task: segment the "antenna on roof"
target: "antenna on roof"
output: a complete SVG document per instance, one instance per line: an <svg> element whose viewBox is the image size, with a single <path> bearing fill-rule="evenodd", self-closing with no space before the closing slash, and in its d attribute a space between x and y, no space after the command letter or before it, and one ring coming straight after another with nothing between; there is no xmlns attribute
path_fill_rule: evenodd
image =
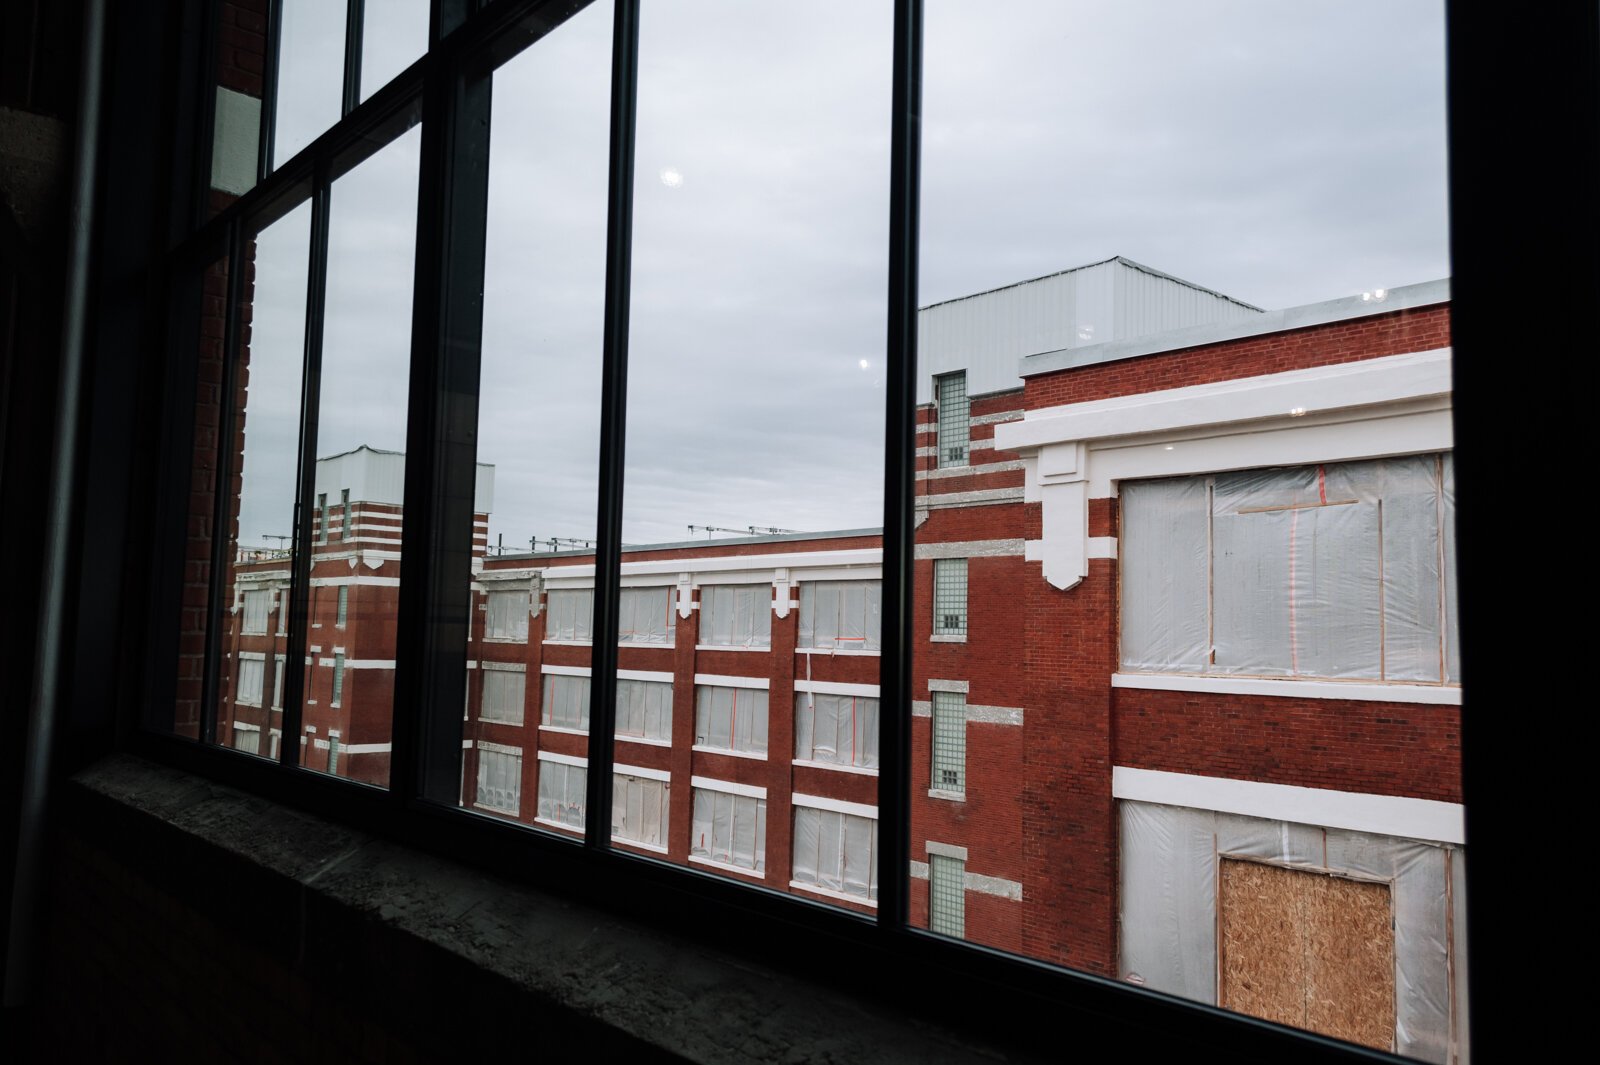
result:
<svg viewBox="0 0 1600 1065"><path fill-rule="evenodd" d="M796 533L798 530L780 528L775 526L761 526L751 525L741 528L723 527L689 524L687 528L691 536L698 531L705 531L709 539L713 533L720 532L731 533L737 535L746 535L783 534Z"/></svg>

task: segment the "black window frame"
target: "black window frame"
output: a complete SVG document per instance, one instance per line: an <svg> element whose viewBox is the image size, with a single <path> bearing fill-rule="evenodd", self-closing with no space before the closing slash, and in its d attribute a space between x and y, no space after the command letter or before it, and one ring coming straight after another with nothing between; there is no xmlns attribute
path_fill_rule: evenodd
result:
<svg viewBox="0 0 1600 1065"><path fill-rule="evenodd" d="M143 261L161 280L144 298L167 323L100 345L144 355L158 369L165 416L148 448L161 461L123 478L150 487L153 505L131 509L126 520L140 530L126 557L147 564L149 597L122 596L120 623L76 645L79 657L109 648L121 679L103 711L118 745L273 799L641 916L640 894L669 925L715 915L729 947L759 937L767 961L837 981L836 950L855 949L859 962L846 980L910 1011L977 1015L997 1037L1023 1013L1044 1010L1053 1030L1135 1039L1143 1050L1210 1048L1254 1060L1403 1060L1089 975L931 936L906 926L905 875L882 876L875 922L609 849L609 774L590 774L589 837L583 845L495 823L457 808L460 722L453 713L421 714L425 700L450 707L466 677L447 644L466 645L446 623L420 621L424 602L466 619L467 586L454 575L449 537L471 500L448 497L447 483L471 483L473 449L455 431L477 412L443 402L452 382L477 376L474 323L460 245L482 237L471 209L482 192L454 180L473 151L472 108L487 106L487 80L469 84L470 61L522 40L527 17L582 5L531 0L433 0L429 52L359 106L350 87L359 61L359 17L347 51L345 118L213 219L200 220L209 118L210 75L182 79L165 95L138 80L161 56L204 57L209 3L176 0L153 29L128 35L126 49L154 42L146 55L109 64L110 83L171 105L162 159L171 177L170 231L153 239ZM204 268L224 255L238 263L240 236L302 185L324 204L333 161L359 153L361 140L415 105L424 119L407 471L400 659L409 675L397 702L392 786L383 792L298 769L287 742L279 763L163 734L162 714L170 712L176 587L173 550L181 545L194 348L192 319ZM1545 295L1586 296L1595 285L1596 53L1600 37L1592 4L1523 21L1449 0L1448 31L1458 496L1469 519L1460 521L1465 680L1463 766L1473 861L1468 869L1473 1053L1487 1057L1521 1042L1523 1011L1506 1009L1522 930L1496 930L1485 915L1515 907L1521 887L1510 871L1526 840L1486 811L1515 796L1521 777L1506 762L1536 749L1509 715L1469 718L1518 691L1517 658L1488 623L1493 594L1485 577L1516 517L1493 503L1502 460L1495 454L1509 389L1501 352L1504 272L1543 251L1568 275L1546 282ZM885 484L883 706L903 705L909 690L919 109L921 0L897 0L895 17L894 138ZM614 636L622 457L619 412L625 408L626 306L609 295L625 288L631 164L632 94L614 92L602 466L603 502L594 630ZM884 714L880 849L886 870L905 870L908 852L909 734L900 714ZM592 765L610 765L616 640L595 639ZM1501 166L1507 96L1551 106L1525 114L1524 141L1548 146L1531 172L1509 176ZM638 0L618 0L613 88L629 89L637 73ZM1489 225L1517 192L1562 205L1560 222L1540 216L1532 226ZM146 147L128 130L103 134L102 185ZM94 267L100 288L110 289L133 255L103 251ZM1555 313L1521 335L1559 340L1568 323ZM302 670L288 670L286 710L299 702ZM270 155L270 101L264 111L262 166ZM312 544L309 506L300 517L301 543ZM78 558L102 541L86 536ZM290 624L304 626L303 600Z"/></svg>

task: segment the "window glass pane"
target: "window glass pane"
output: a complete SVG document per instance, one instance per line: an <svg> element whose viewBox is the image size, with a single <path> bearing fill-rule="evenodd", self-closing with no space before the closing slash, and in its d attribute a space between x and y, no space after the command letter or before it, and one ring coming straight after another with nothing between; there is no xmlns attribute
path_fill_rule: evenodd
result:
<svg viewBox="0 0 1600 1065"><path fill-rule="evenodd" d="M215 74L209 194L206 210L209 215L218 212L256 184L261 142L265 74L268 52L268 0L222 0L216 6Z"/></svg>
<svg viewBox="0 0 1600 1065"><path fill-rule="evenodd" d="M345 36L347 17L346 4L324 0L281 0L281 26L278 50L273 158L274 168L293 157L341 117L343 99Z"/></svg>
<svg viewBox="0 0 1600 1065"><path fill-rule="evenodd" d="M363 101L423 55L428 45L430 6L429 0L363 0L360 97Z"/></svg>
<svg viewBox="0 0 1600 1065"><path fill-rule="evenodd" d="M386 785L389 771L400 575L399 560L403 500L419 143L421 127L411 129L335 181L331 188L326 303L317 423L317 459L314 477L315 521L303 709L303 763L309 767L337 766L337 774L369 784ZM354 515L351 540L344 539L331 507L347 493ZM338 627L339 588L348 588L346 625ZM337 732L343 752L335 761L331 733Z"/></svg>
<svg viewBox="0 0 1600 1065"><path fill-rule="evenodd" d="M912 926L1438 1063L1470 1056L1458 977L1468 955L1461 900L1445 887L1464 865L1454 559L1443 4L1245 0L1191 4L1020 1L1000 13L954 0L928 0L923 71L909 857ZM821 581L800 593L802 641L825 647L842 636L843 597ZM821 884L859 885L848 862L836 865L824 809L794 822L816 848L806 872Z"/></svg>

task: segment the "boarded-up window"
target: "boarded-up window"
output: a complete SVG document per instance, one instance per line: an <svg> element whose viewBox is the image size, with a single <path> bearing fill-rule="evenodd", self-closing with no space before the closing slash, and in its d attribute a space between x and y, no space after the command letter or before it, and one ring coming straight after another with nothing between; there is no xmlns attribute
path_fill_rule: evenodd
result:
<svg viewBox="0 0 1600 1065"><path fill-rule="evenodd" d="M1381 1049L1393 1047L1395 1027L1395 959L1391 891L1388 885L1278 867L1257 862L1223 859L1219 864L1219 1005L1236 1011Z"/></svg>
<svg viewBox="0 0 1600 1065"><path fill-rule="evenodd" d="M670 644L675 640L675 617L671 602L673 589L664 587L622 588L619 594L619 643Z"/></svg>

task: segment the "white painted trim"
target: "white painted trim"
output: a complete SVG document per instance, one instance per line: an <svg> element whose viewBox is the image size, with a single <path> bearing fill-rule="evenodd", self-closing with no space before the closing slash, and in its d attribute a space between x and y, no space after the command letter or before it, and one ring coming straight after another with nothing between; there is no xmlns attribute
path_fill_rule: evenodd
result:
<svg viewBox="0 0 1600 1065"><path fill-rule="evenodd" d="M574 826L535 815L534 824L556 829L570 835L581 837L586 833L582 826Z"/></svg>
<svg viewBox="0 0 1600 1065"><path fill-rule="evenodd" d="M721 792L766 800L768 790L764 787L732 782L696 775L691 778L691 786L694 788Z"/></svg>
<svg viewBox="0 0 1600 1065"><path fill-rule="evenodd" d="M396 660L376 660L344 659L343 666L345 670L355 670L378 669L392 670L396 668ZM335 657L324 656L319 659L318 665L331 667L335 665ZM339 655L342 651L335 651Z"/></svg>
<svg viewBox="0 0 1600 1065"><path fill-rule="evenodd" d="M498 662L485 660L481 664L481 669L485 671L495 671L526 674L527 670L527 663Z"/></svg>
<svg viewBox="0 0 1600 1065"><path fill-rule="evenodd" d="M1118 541L1116 537L1089 537L1088 542L1088 559L1116 559L1118 555Z"/></svg>
<svg viewBox="0 0 1600 1065"><path fill-rule="evenodd" d="M622 576L664 573L678 574L687 571L694 574L706 574L731 571L755 572L780 568L851 567L868 565L881 566L882 558L881 548L858 549L763 555L685 557L622 563ZM595 566L590 564L568 566L553 566L546 569L546 580L593 579ZM772 580L771 574L750 580L750 583L766 583Z"/></svg>
<svg viewBox="0 0 1600 1065"><path fill-rule="evenodd" d="M236 720L232 723L232 727L237 730L260 732L260 725L241 722Z"/></svg>
<svg viewBox="0 0 1600 1065"><path fill-rule="evenodd" d="M624 775L663 782L670 782L671 778L670 772L651 768L614 763L613 768L613 775Z"/></svg>
<svg viewBox="0 0 1600 1065"><path fill-rule="evenodd" d="M1379 683L1353 681L1168 674L1113 673L1111 680L1113 688L1309 698L1407 703L1433 705L1461 705L1461 688L1453 686Z"/></svg>
<svg viewBox="0 0 1600 1065"><path fill-rule="evenodd" d="M614 737L617 742L625 742L660 747L669 748L673 745L671 739L662 739L618 734Z"/></svg>
<svg viewBox="0 0 1600 1065"><path fill-rule="evenodd" d="M636 848L654 853L667 854L669 849L664 845L654 844L632 839L613 833L610 838L612 842L628 847Z"/></svg>
<svg viewBox="0 0 1600 1065"><path fill-rule="evenodd" d="M791 575L791 583L822 582L859 580L864 581L880 581L882 577L882 570L880 565L867 565L852 569L840 567L818 568L807 570L795 570Z"/></svg>
<svg viewBox="0 0 1600 1065"><path fill-rule="evenodd" d="M927 683L930 692L940 692L966 694L970 692L970 681L962 680L929 679Z"/></svg>
<svg viewBox="0 0 1600 1065"><path fill-rule="evenodd" d="M240 660L261 661L265 661L265 652L240 651L237 656ZM266 635L263 633L255 635Z"/></svg>
<svg viewBox="0 0 1600 1065"><path fill-rule="evenodd" d="M846 657L881 657L881 650L868 650L833 648L797 648L795 653L805 655L820 655Z"/></svg>
<svg viewBox="0 0 1600 1065"><path fill-rule="evenodd" d="M879 811L876 806L799 793L793 793L790 800L793 805L835 812L877 820Z"/></svg>
<svg viewBox="0 0 1600 1065"><path fill-rule="evenodd" d="M1024 542L1021 538L973 541L920 543L915 544L914 555L916 560L962 558L1007 557L1023 555Z"/></svg>
<svg viewBox="0 0 1600 1065"><path fill-rule="evenodd" d="M617 676L619 680L628 680L663 683L672 683L675 674L667 671L654 671L617 669Z"/></svg>
<svg viewBox="0 0 1600 1065"><path fill-rule="evenodd" d="M963 644L967 642L966 634L936 634L930 636L930 643L940 643Z"/></svg>
<svg viewBox="0 0 1600 1065"><path fill-rule="evenodd" d="M591 676L591 667L551 665L541 665L541 674L547 675L570 676L587 678Z"/></svg>
<svg viewBox="0 0 1600 1065"><path fill-rule="evenodd" d="M934 788L930 788L927 793L930 798L949 801L953 801L966 802L966 793Z"/></svg>
<svg viewBox="0 0 1600 1065"><path fill-rule="evenodd" d="M826 888L816 885L790 880L790 888L830 898L875 908L878 906L877 901L868 897L855 895Z"/></svg>
<svg viewBox="0 0 1600 1065"><path fill-rule="evenodd" d="M695 651L725 652L723 651L736 652L771 653L771 645L762 647L740 645L702 644L695 644ZM694 604L697 608L700 604Z"/></svg>
<svg viewBox="0 0 1600 1065"><path fill-rule="evenodd" d="M546 731L558 734L573 735L587 737L590 731L586 729L577 729L541 723L538 727L540 731Z"/></svg>
<svg viewBox="0 0 1600 1065"><path fill-rule="evenodd" d="M519 746L512 746L485 741L480 739L477 745L479 750L494 753L513 755L520 758L523 754L523 748Z"/></svg>
<svg viewBox="0 0 1600 1065"><path fill-rule="evenodd" d="M520 810L496 806L487 802L483 802L475 800L471 805L475 809L507 817L520 817ZM520 801L520 788L519 796Z"/></svg>
<svg viewBox="0 0 1600 1065"><path fill-rule="evenodd" d="M877 698L880 694L880 686L875 684L866 684L820 681L801 678L793 681L794 691L818 694L844 695Z"/></svg>
<svg viewBox="0 0 1600 1065"><path fill-rule="evenodd" d="M587 647L592 645L592 640L565 640L547 639L540 642L545 646L580 646Z"/></svg>
<svg viewBox="0 0 1600 1065"><path fill-rule="evenodd" d="M691 746L691 751L762 761L766 761L769 755L765 752L741 751L724 748L718 748L706 745L696 744Z"/></svg>
<svg viewBox="0 0 1600 1065"><path fill-rule="evenodd" d="M879 776L879 770L875 768L853 766L814 760L796 758L792 760L792 765L797 766L822 770L842 772L860 775L875 777Z"/></svg>
<svg viewBox="0 0 1600 1065"><path fill-rule="evenodd" d="M1156 803L1324 827L1459 844L1465 843L1463 805L1432 800L1323 789L1113 766L1112 791L1115 799Z"/></svg>
<svg viewBox="0 0 1600 1065"><path fill-rule="evenodd" d="M1022 486L960 492L920 495L915 498L914 503L917 507L925 509L945 509L979 505L1021 502L1024 498L1024 490Z"/></svg>
<svg viewBox="0 0 1600 1065"><path fill-rule="evenodd" d="M972 464L961 467L943 467L931 470L922 470L917 472L917 479L924 481L970 475L978 475L1017 471L1022 469L1023 465L1021 459L1011 459L979 464Z"/></svg>
<svg viewBox="0 0 1600 1065"><path fill-rule="evenodd" d="M1022 885L1018 882L998 877L964 871L964 890L987 894L1018 902L1022 901Z"/></svg>
<svg viewBox="0 0 1600 1065"><path fill-rule="evenodd" d="M688 858L689 863L707 867L714 870L729 871L741 875L759 879L765 879L763 870L750 869L691 854Z"/></svg>
<svg viewBox="0 0 1600 1065"><path fill-rule="evenodd" d="M709 686L768 690L772 682L769 677L734 676L696 673L693 681L696 686L703 685Z"/></svg>
<svg viewBox="0 0 1600 1065"><path fill-rule="evenodd" d="M585 757L567 755L540 750L537 755L538 761L545 761L583 768L587 769L587 761Z"/></svg>
<svg viewBox="0 0 1600 1065"><path fill-rule="evenodd" d="M968 859L968 851L966 847L941 843L928 840L925 844L925 849L929 854L957 859L965 863Z"/></svg>
<svg viewBox="0 0 1600 1065"><path fill-rule="evenodd" d="M931 700L913 700L911 704L913 717L931 717Z"/></svg>

